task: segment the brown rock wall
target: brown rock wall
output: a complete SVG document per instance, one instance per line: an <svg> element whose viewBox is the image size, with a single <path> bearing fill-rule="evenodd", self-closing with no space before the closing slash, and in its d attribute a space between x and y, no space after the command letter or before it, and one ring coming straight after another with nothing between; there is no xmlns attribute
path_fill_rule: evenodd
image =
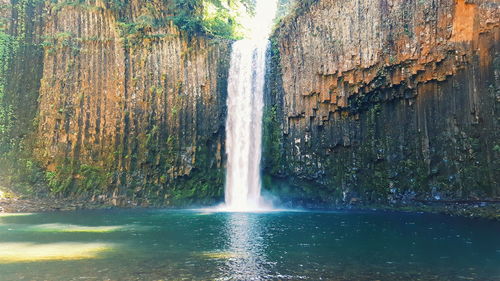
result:
<svg viewBox="0 0 500 281"><path fill-rule="evenodd" d="M310 197L329 202L342 201L349 202L350 198L361 198L366 201L422 197L481 197L494 196L499 193L498 132L499 62L500 6L498 1L430 0L401 1L381 0L366 1L348 0L320 0L304 6L299 12L283 21L275 33L273 55L280 57L272 66L270 99L278 114L282 143L277 154L282 156L280 170L272 175L278 178L287 177L303 191L321 189ZM289 168L284 163L292 163Z"/></svg>
<svg viewBox="0 0 500 281"><path fill-rule="evenodd" d="M40 98L37 154L46 166L59 177L72 179L73 185L81 188L71 191L60 182L63 191L98 195L102 198L135 199L145 204L150 200L171 203L183 203L200 198L208 201L220 198L223 186L223 154L226 81L230 42L189 36L181 32L172 24L144 27L132 32L125 28L140 22L145 10L145 1L131 1L121 12L121 18L101 1L86 1L84 5L54 5L49 8L44 30L45 52ZM86 185L97 172L104 180L97 189ZM198 177L204 178L196 186L186 183ZM200 184L206 187L200 194L193 194ZM94 172L86 176L88 169ZM160 12L167 8L157 7Z"/></svg>

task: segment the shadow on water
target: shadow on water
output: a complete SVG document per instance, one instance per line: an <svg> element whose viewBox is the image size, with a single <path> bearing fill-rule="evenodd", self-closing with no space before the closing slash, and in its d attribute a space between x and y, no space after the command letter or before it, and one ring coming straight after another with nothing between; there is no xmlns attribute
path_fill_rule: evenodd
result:
<svg viewBox="0 0 500 281"><path fill-rule="evenodd" d="M54 213L0 218L0 259L3 254L6 264L0 263L0 280L84 280L92 278L98 280L281 280L392 280L500 280L500 223L487 221L422 214L371 212L286 211L263 213L236 213L201 210L110 210Z"/></svg>

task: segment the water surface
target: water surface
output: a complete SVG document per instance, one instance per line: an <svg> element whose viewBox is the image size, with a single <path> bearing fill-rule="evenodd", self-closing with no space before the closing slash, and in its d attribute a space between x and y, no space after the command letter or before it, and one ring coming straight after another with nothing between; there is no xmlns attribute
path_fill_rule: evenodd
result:
<svg viewBox="0 0 500 281"><path fill-rule="evenodd" d="M285 212L263 213L208 213L192 211L152 210L110 210L37 214L18 216L0 216L0 280L500 280L500 223L434 215L366 212Z"/></svg>

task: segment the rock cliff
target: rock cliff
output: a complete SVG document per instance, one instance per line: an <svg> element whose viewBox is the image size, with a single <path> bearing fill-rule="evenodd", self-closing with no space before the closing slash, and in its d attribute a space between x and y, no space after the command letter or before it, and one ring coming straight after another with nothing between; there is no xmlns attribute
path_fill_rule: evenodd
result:
<svg viewBox="0 0 500 281"><path fill-rule="evenodd" d="M470 200L496 197L500 195L500 130L499 125L500 93L500 57L499 53L500 6L497 0L417 0L403 1L381 0L318 0L301 3L294 14L283 20L274 33L266 118L265 161L268 188L289 200L330 203L379 202L383 204L416 200L463 199Z"/></svg>
<svg viewBox="0 0 500 281"><path fill-rule="evenodd" d="M495 200L500 194L500 60L499 49L500 27L500 4L493 0L322 0L294 1L280 0L280 16L295 2L295 12L281 20L272 37L267 84L264 142L265 187L286 201L329 204L372 203L388 204L424 200ZM0 0L0 159L0 181L7 170L17 170L18 177L31 178L33 183L47 182L52 193L64 196L76 196L123 205L211 203L222 198L224 181L224 144L227 85L231 41L187 33L172 23L172 1L112 0L45 1L41 0ZM24 159L20 165L9 165L15 157Z"/></svg>
<svg viewBox="0 0 500 281"><path fill-rule="evenodd" d="M208 203L220 199L223 193L224 172L223 166L226 86L231 41L192 35L182 31L169 20L171 13L169 1L102 1L98 0L72 1L54 1L37 1L43 12L34 34L38 39L35 59L22 58L22 64L29 64L39 72L21 80L21 84L38 80L37 94L29 103L35 103L35 133L31 138L34 145L34 156L46 171L45 176L53 193L91 197L95 200L110 201L119 206L130 201L141 205L164 204Z"/></svg>

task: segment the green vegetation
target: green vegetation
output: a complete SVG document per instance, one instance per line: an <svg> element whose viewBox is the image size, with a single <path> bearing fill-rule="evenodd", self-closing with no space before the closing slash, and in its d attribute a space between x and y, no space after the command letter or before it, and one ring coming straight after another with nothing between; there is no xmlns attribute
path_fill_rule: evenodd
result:
<svg viewBox="0 0 500 281"><path fill-rule="evenodd" d="M271 38L270 50L271 58L271 64L269 86L270 95L269 98L271 100L270 104L266 104L263 116L263 155L264 159L263 164L267 173L274 175L278 175L283 169L284 164L283 159L283 136L282 138L283 131L281 125L282 122L280 117L282 114L279 101L281 93L281 77L282 77L280 65L280 52L275 38ZM265 184L263 186L271 186Z"/></svg>
<svg viewBox="0 0 500 281"><path fill-rule="evenodd" d="M0 29L0 154L6 153L10 148L10 138L9 133L12 125L11 121L13 117L12 107L5 101L5 91L7 80L7 74L14 46L15 40L12 36L8 34L2 29Z"/></svg>
<svg viewBox="0 0 500 281"><path fill-rule="evenodd" d="M296 20L295 19L299 16L304 14L309 11L310 6L319 0L278 0L278 10L276 20L277 24L278 22L280 27L288 24Z"/></svg>
<svg viewBox="0 0 500 281"><path fill-rule="evenodd" d="M97 10L98 8L99 7L88 4L85 0L68 1L60 2L59 1L59 4L57 0L52 0L53 6L52 4L52 9L54 12L58 12L62 10L63 8L68 7L72 7L85 9L92 10Z"/></svg>
<svg viewBox="0 0 500 281"><path fill-rule="evenodd" d="M278 8L277 10L275 22L279 22L280 21L284 18L297 7L297 4L298 0L278 0Z"/></svg>
<svg viewBox="0 0 500 281"><path fill-rule="evenodd" d="M141 14L135 19L130 19L124 11L128 4L128 1L113 0L105 0L106 7L116 13L120 22L118 26L123 36L128 39L150 37L155 38L167 36L164 34L157 35L151 30L166 26L171 22L190 35L206 35L208 36L232 39L241 38L243 35L243 27L238 23L239 18L247 14L252 14L254 10L254 0L248 0L158 0L148 1L141 10ZM103 8L90 4L84 0L70 0L61 2L53 1L52 11L57 12L61 11L64 7L71 7L89 10L98 10Z"/></svg>
<svg viewBox="0 0 500 281"><path fill-rule="evenodd" d="M238 23L238 17L242 16L240 11L243 7L252 14L254 2L251 0L231 0L227 1L219 0L173 0L171 11L175 13L172 18L173 22L183 30L196 34L206 34L217 37L230 38L237 38L242 36L241 31L241 27Z"/></svg>
<svg viewBox="0 0 500 281"><path fill-rule="evenodd" d="M281 146L282 137L281 139L282 133L278 117L277 106L271 106L273 107L268 107L264 113L263 126L263 153L266 158L266 164L268 167L270 173L274 174L278 174L282 165L282 144Z"/></svg>
<svg viewBox="0 0 500 281"><path fill-rule="evenodd" d="M109 182L111 175L105 172L103 168L95 166L83 164L78 167L74 168L72 164L68 162L65 162L54 171L47 171L45 177L52 193L55 194L67 194L71 192L78 194L92 195L94 192L101 191Z"/></svg>
<svg viewBox="0 0 500 281"><path fill-rule="evenodd" d="M67 49L71 50L72 55L75 56L79 54L80 50L80 42L84 40L83 38L77 38L74 34L67 32L56 33L54 36L43 37L44 41L40 44L45 50L49 54L53 54L59 49ZM98 41L94 38L90 38L87 40L93 40Z"/></svg>
<svg viewBox="0 0 500 281"><path fill-rule="evenodd" d="M31 160L31 155L30 151L32 146L27 139L27 134L32 131L36 109L31 106L36 103L37 88L40 82L35 75L26 82L26 77L39 70L40 65L34 59L41 53L38 46L34 43L31 31L34 23L39 19L38 9L44 0L13 0L10 5L2 8L12 10L12 18L2 19L0 26L0 184L4 184L10 187L18 193L29 194L36 192L40 189L39 181L43 178L43 173L38 164ZM26 64L24 60L31 61L33 64Z"/></svg>

